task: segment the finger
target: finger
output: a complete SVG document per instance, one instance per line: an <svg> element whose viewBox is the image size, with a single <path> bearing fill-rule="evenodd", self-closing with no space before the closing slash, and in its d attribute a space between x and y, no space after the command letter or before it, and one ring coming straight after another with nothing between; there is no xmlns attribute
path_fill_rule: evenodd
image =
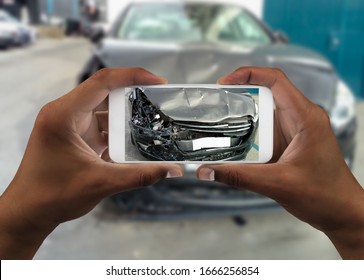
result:
<svg viewBox="0 0 364 280"><path fill-rule="evenodd" d="M277 162L287 147L294 136L295 135L293 131L289 132L291 133L289 138L285 136L287 136L288 135L281 131L283 131L282 125L285 125L285 121L282 118L281 119L277 110L274 110L274 123L273 144L273 155L270 161L270 163ZM286 125L286 129L288 129L290 125Z"/></svg>
<svg viewBox="0 0 364 280"><path fill-rule="evenodd" d="M98 155L102 154L108 146L107 137L105 137L105 133L102 133L99 128L99 123L97 119L96 115L92 115L92 120L87 128L87 130L78 130L79 134L89 147L93 149L96 153Z"/></svg>
<svg viewBox="0 0 364 280"><path fill-rule="evenodd" d="M265 86L273 90L272 91L277 109L282 110L288 110L295 115L299 115L302 111L306 111L308 107L313 105L290 81L282 71L278 69L258 67L241 67L230 74L219 79L217 83L224 84L248 84Z"/></svg>
<svg viewBox="0 0 364 280"><path fill-rule="evenodd" d="M111 90L121 87L124 87L132 85L142 85L161 84L167 81L163 78L159 77L146 70L139 68L124 68L114 69L104 68L96 73L64 97L65 98L70 101L69 105L72 111L76 113L89 113L102 103L106 98Z"/></svg>
<svg viewBox="0 0 364 280"><path fill-rule="evenodd" d="M97 120L98 124L98 127L99 131L103 131L108 132L108 111L104 111L100 112L95 112L95 116Z"/></svg>
<svg viewBox="0 0 364 280"><path fill-rule="evenodd" d="M105 137L103 133L100 133L98 134L90 140L89 141L85 140L86 141L87 141L90 148L95 151L96 154L100 156L101 155L103 154L106 149L107 149L108 145L107 139L105 139Z"/></svg>
<svg viewBox="0 0 364 280"><path fill-rule="evenodd" d="M279 195L286 192L281 190L282 186L286 186L289 175L285 168L276 163L277 164L232 164L210 165L201 165L196 172L199 179L204 180L217 181L233 186L246 189L275 199L279 199Z"/></svg>
<svg viewBox="0 0 364 280"><path fill-rule="evenodd" d="M146 186L151 185L162 179L169 177L179 177L183 175L183 171L181 166L175 164L171 165L165 164L121 164L109 163L105 162L102 169L102 179L105 187L104 191L106 195L111 195L119 192L137 188L142 186Z"/></svg>
<svg viewBox="0 0 364 280"><path fill-rule="evenodd" d="M95 112L102 111L108 111L109 100L108 95L94 110Z"/></svg>
<svg viewBox="0 0 364 280"><path fill-rule="evenodd" d="M107 148L103 153L101 156L101 157L104 161L109 162L110 162L111 164L112 160L109 155L109 149Z"/></svg>

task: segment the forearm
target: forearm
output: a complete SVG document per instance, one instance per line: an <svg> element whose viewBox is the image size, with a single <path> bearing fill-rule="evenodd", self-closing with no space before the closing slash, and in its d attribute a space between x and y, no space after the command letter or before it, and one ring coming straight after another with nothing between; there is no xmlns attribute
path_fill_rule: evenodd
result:
<svg viewBox="0 0 364 280"><path fill-rule="evenodd" d="M343 259L364 260L364 228L360 229L343 230L334 232L330 232L326 233L326 234L330 239Z"/></svg>
<svg viewBox="0 0 364 280"><path fill-rule="evenodd" d="M332 210L337 212L334 215L341 224L341 226L337 226L330 229L326 228L327 229L322 231L327 235L334 245L343 259L357 259L364 260L364 190L351 173L346 176L342 176L341 181L338 181L339 185L346 186L345 193L336 193L345 201L336 207L331 207ZM348 197L347 194L351 194Z"/></svg>
<svg viewBox="0 0 364 280"><path fill-rule="evenodd" d="M30 223L14 211L10 205L14 203L10 199L10 202L4 195L0 197L0 259L32 259L39 248L45 239L53 230L56 226L49 226L45 227Z"/></svg>
<svg viewBox="0 0 364 280"><path fill-rule="evenodd" d="M35 236L32 234L24 233L23 236L15 236L2 231L0 234L0 259L4 260L9 259L7 260L18 259L32 259L43 242L47 235L40 236L42 235ZM4 227L1 225L2 229Z"/></svg>
<svg viewBox="0 0 364 280"><path fill-rule="evenodd" d="M355 191L352 191L351 196L346 199L346 202L343 207L339 207L337 210L336 216L341 223L341 226L334 228L323 230L323 232L327 235L334 245L343 259L364 259L364 192L359 183L352 176L353 180L351 182L349 178L345 181L352 186L356 186ZM345 182L340 183L345 185Z"/></svg>

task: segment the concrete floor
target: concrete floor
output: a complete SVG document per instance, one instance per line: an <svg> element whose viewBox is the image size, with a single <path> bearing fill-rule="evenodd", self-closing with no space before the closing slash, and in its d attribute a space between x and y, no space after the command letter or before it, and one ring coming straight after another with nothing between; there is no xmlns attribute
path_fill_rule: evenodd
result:
<svg viewBox="0 0 364 280"><path fill-rule="evenodd" d="M230 217L195 220L152 222L129 220L105 211L103 207L99 206L85 217L61 225L48 237L37 254L35 259L335 259L339 257L329 240L322 234L283 211L244 214L247 224L243 226L237 226ZM57 41L45 40L30 48L4 51L0 51L0 69L1 109L0 124L0 193L9 184L18 166L37 113L43 104L67 92L75 85L76 77L88 56L90 46L86 41L78 39L66 39ZM364 103L358 103L357 108L359 119L358 147L354 173L363 186L364 176L363 171L364 162Z"/></svg>

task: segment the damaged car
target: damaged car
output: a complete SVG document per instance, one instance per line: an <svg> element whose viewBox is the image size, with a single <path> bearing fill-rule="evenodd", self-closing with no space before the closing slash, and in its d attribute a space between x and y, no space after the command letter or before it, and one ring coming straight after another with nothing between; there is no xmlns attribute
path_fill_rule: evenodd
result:
<svg viewBox="0 0 364 280"><path fill-rule="evenodd" d="M227 161L244 160L254 143L258 124L258 106L250 93L245 91L235 92L229 89L216 88L135 88L129 96L131 116L129 123L131 134L131 141L143 156L149 160L166 161Z"/></svg>
<svg viewBox="0 0 364 280"><path fill-rule="evenodd" d="M352 166L355 154L357 123L353 93L340 77L332 65L325 57L310 49L290 44L283 34L272 30L245 8L243 4L229 4L228 1L218 0L211 1L191 0L182 1L174 0L163 1L159 0L151 1L135 0L123 9L107 34L98 34L94 39L94 49L79 77L80 83L102 68L142 67L158 75L166 77L171 84L213 84L221 77L241 66L252 66L275 67L282 69L288 77L310 100L324 109L330 117L332 127L348 166ZM222 184L197 180L195 174L197 166L185 163L185 177L165 179L150 187L129 192L121 193L111 198L121 213L135 213L137 217L159 218L172 215L225 215L277 207L274 201L251 192L236 189ZM142 144L151 147L160 142L145 144L143 139L133 139L140 151L144 151ZM164 113L160 112L160 117L172 117L169 112ZM190 132L192 123L190 119L184 125L188 124ZM152 104L156 105L155 101L148 99Z"/></svg>

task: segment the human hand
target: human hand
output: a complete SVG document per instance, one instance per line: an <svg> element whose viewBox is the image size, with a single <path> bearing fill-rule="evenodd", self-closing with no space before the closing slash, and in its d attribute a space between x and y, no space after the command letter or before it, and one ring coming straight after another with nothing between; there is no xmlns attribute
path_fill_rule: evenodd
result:
<svg viewBox="0 0 364 280"><path fill-rule="evenodd" d="M107 135L108 127L107 112L94 112L107 109L106 100L110 91L115 88L138 84L156 84L165 83L164 79L158 77L142 69L105 69L100 71L66 95L44 106L38 115L22 161L15 177L0 199L0 258L29 258L33 256L47 235L62 222L77 218L89 212L104 198L119 192L151 184L165 177L168 172L173 176L182 176L182 170L178 165L156 164L141 165L133 164L115 164L107 162Z"/></svg>
<svg viewBox="0 0 364 280"><path fill-rule="evenodd" d="M274 146L274 153L272 162L267 164L241 164L203 165L197 171L197 176L201 179L213 179L227 184L247 189L267 196L275 200L296 217L322 231L330 238L343 258L364 258L364 191L351 173L343 158L331 128L329 118L323 110L308 100L287 78L280 70L264 68L242 67L229 75L220 79L219 84L249 84L266 86L272 90L276 106L275 115Z"/></svg>

